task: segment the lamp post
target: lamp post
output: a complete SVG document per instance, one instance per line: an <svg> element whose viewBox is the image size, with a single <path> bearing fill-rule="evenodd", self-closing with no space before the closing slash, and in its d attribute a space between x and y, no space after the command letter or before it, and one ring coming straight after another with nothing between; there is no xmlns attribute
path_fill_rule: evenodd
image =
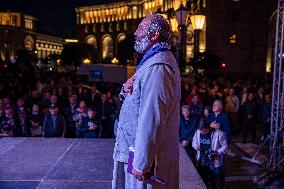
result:
<svg viewBox="0 0 284 189"><path fill-rule="evenodd" d="M178 27L180 31L180 36L179 47L180 53L178 59L179 57L179 63L182 68L186 63L186 37L187 21L188 9L181 4L180 8L176 10L176 16L178 24Z"/></svg>
<svg viewBox="0 0 284 189"><path fill-rule="evenodd" d="M186 35L188 25L191 23L194 30L194 58L196 58L199 52L199 39L200 33L203 27L205 20L206 16L201 13L203 12L202 7L203 1L201 1L197 4L193 6L193 10L191 10L191 7L192 1L187 1L187 5L188 9L181 4L180 8L176 10L176 18L178 23L178 27L180 32L180 51L179 60L180 66L182 66L186 64L186 49L187 33Z"/></svg>
<svg viewBox="0 0 284 189"><path fill-rule="evenodd" d="M199 39L200 33L203 27L205 20L205 16L201 14L195 14L190 16L190 20L192 24L192 26L194 30L194 57L196 57L198 55L199 51L199 41L200 41Z"/></svg>

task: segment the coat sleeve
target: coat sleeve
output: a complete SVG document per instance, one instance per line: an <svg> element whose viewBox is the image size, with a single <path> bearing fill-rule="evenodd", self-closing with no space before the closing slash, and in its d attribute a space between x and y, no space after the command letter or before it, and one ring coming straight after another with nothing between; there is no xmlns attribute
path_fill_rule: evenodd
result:
<svg viewBox="0 0 284 189"><path fill-rule="evenodd" d="M220 136L219 140L220 144L221 147L217 150L218 152L218 153L222 154L220 153L225 153L228 147L227 138L226 139L226 134L220 130L217 131L221 133L220 134L219 136Z"/></svg>
<svg viewBox="0 0 284 189"><path fill-rule="evenodd" d="M165 123L168 112L167 104L169 103L171 94L170 96L169 92L171 91L172 85L174 85L174 77L172 76L172 72L168 66L159 64L160 65L152 65L147 71L143 77L141 81L141 91L139 112L137 132L136 133L133 167L137 170L141 172L146 172L150 171L151 166L153 163L157 154L157 148L159 144L157 144L157 135L161 134L159 131L160 127L165 125Z"/></svg>

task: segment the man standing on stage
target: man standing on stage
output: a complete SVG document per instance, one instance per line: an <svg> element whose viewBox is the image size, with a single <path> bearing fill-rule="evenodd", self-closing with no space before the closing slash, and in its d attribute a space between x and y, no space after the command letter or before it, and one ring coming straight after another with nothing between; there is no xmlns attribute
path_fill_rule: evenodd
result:
<svg viewBox="0 0 284 189"><path fill-rule="evenodd" d="M160 14L149 14L142 21L134 34L136 39L134 48L139 53L144 54L143 58L138 66L135 74L123 85L120 96L123 101L118 124L116 142L114 150L114 167L112 189L122 188L129 189L177 189L179 176L178 166L179 158L179 148L178 135L180 112L180 73L174 56L170 50L172 42L171 28L167 21ZM128 162L129 146L134 150L133 167L129 172ZM165 184L158 183L149 179L149 174L164 180Z"/></svg>

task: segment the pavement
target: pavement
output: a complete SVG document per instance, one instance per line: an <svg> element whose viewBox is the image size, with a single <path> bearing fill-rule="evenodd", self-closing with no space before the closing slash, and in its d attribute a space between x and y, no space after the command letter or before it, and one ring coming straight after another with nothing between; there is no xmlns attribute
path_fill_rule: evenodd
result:
<svg viewBox="0 0 284 189"><path fill-rule="evenodd" d="M114 139L77 139L55 138L10 138L0 138L0 189L85 189L107 189L111 188L112 173L113 167L113 161L112 157L114 144ZM183 148L180 146L180 189L205 189L205 186L197 172Z"/></svg>

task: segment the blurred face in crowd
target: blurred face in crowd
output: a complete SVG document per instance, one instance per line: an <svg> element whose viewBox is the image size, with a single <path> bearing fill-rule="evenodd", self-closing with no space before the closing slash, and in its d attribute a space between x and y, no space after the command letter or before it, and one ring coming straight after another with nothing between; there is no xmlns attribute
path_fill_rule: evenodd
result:
<svg viewBox="0 0 284 189"><path fill-rule="evenodd" d="M50 99L50 93L49 92L45 92L44 96L46 100L47 99Z"/></svg>
<svg viewBox="0 0 284 189"><path fill-rule="evenodd" d="M188 118L190 116L190 112L191 113L189 108L187 107L183 107L182 110L182 115L186 118Z"/></svg>
<svg viewBox="0 0 284 189"><path fill-rule="evenodd" d="M212 109L214 113L218 113L221 112L223 107L221 102L217 100L213 103L213 105Z"/></svg>
<svg viewBox="0 0 284 189"><path fill-rule="evenodd" d="M248 92L248 88L246 87L243 88L243 93L247 93Z"/></svg>
<svg viewBox="0 0 284 189"><path fill-rule="evenodd" d="M112 98L112 94L109 90L107 93L107 97L108 99Z"/></svg>
<svg viewBox="0 0 284 189"><path fill-rule="evenodd" d="M217 95L217 90L215 88L211 90L211 95L213 96Z"/></svg>
<svg viewBox="0 0 284 189"><path fill-rule="evenodd" d="M248 95L248 99L249 101L253 101L254 99L254 94L253 93L249 93Z"/></svg>
<svg viewBox="0 0 284 189"><path fill-rule="evenodd" d="M12 116L13 114L13 109L11 108L7 109L5 109L5 112L6 116Z"/></svg>
<svg viewBox="0 0 284 189"><path fill-rule="evenodd" d="M36 104L35 103L32 107L32 111L34 112L38 112L39 110L39 106Z"/></svg>
<svg viewBox="0 0 284 189"><path fill-rule="evenodd" d="M81 101L79 105L80 109L85 109L86 108L86 104L85 101Z"/></svg>
<svg viewBox="0 0 284 189"><path fill-rule="evenodd" d="M64 88L60 87L58 89L58 94L63 94L63 89Z"/></svg>
<svg viewBox="0 0 284 189"><path fill-rule="evenodd" d="M3 101L4 100L0 99L0 108L4 107L3 106Z"/></svg>
<svg viewBox="0 0 284 189"><path fill-rule="evenodd" d="M37 90L33 90L31 94L32 98L37 98L38 97L38 93Z"/></svg>
<svg viewBox="0 0 284 189"><path fill-rule="evenodd" d="M69 103L71 104L75 104L76 102L76 100L72 95L69 99Z"/></svg>
<svg viewBox="0 0 284 189"><path fill-rule="evenodd" d="M184 87L186 91L189 91L190 89L190 87L188 83L185 83Z"/></svg>
<svg viewBox="0 0 284 189"><path fill-rule="evenodd" d="M57 115L59 111L58 107L52 107L54 108L50 108L49 111L51 115Z"/></svg>
<svg viewBox="0 0 284 189"><path fill-rule="evenodd" d="M196 95L197 93L197 92L196 88L192 88L191 93L191 95Z"/></svg>
<svg viewBox="0 0 284 189"><path fill-rule="evenodd" d="M195 96L193 96L192 100L193 104L198 104L199 100L199 98L196 94Z"/></svg>
<svg viewBox="0 0 284 189"><path fill-rule="evenodd" d="M106 102L107 100L107 95L106 94L102 94L101 96L101 100L102 102Z"/></svg>
<svg viewBox="0 0 284 189"><path fill-rule="evenodd" d="M52 104L57 104L57 96L56 95L52 95L50 98L51 105Z"/></svg>
<svg viewBox="0 0 284 189"><path fill-rule="evenodd" d="M96 113L95 111L91 110L90 109L87 113L89 118L91 119L95 117Z"/></svg>
<svg viewBox="0 0 284 189"><path fill-rule="evenodd" d="M232 87L229 91L229 95L231 96L234 95L234 89Z"/></svg>
<svg viewBox="0 0 284 189"><path fill-rule="evenodd" d="M20 99L17 100L17 106L20 107L24 106L24 100L20 98Z"/></svg>
<svg viewBox="0 0 284 189"><path fill-rule="evenodd" d="M96 93L97 89L96 86L92 86L91 91L92 93Z"/></svg>
<svg viewBox="0 0 284 189"><path fill-rule="evenodd" d="M266 94L265 97L265 102L270 103L271 101L271 95L270 94Z"/></svg>
<svg viewBox="0 0 284 189"><path fill-rule="evenodd" d="M207 117L209 115L209 111L206 107L204 110L204 115Z"/></svg>
<svg viewBox="0 0 284 189"><path fill-rule="evenodd" d="M10 102L9 98L5 97L4 99L3 97L3 105L10 104Z"/></svg>

